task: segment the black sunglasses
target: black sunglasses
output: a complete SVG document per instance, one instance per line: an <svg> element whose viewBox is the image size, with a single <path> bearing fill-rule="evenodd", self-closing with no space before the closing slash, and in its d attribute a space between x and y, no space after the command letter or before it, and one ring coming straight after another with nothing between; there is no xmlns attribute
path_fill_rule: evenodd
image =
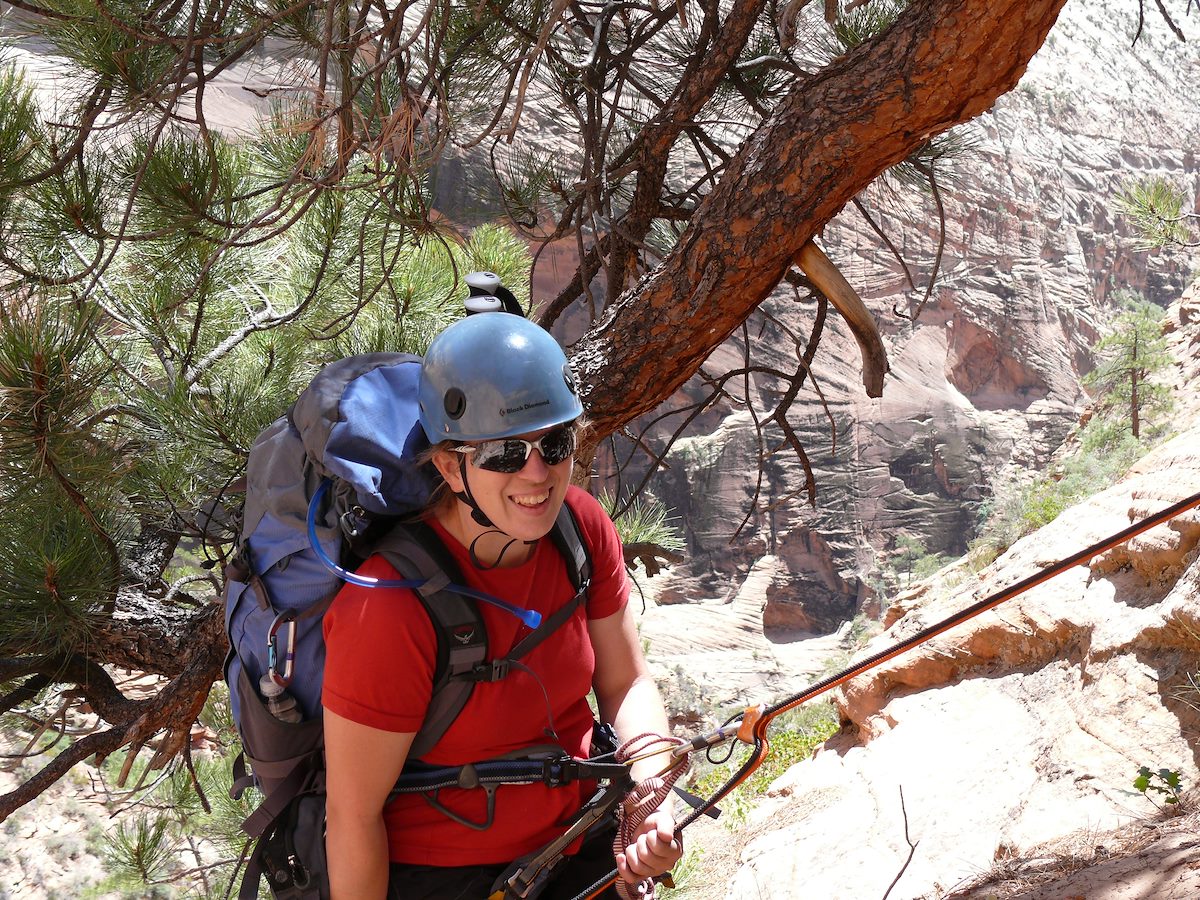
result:
<svg viewBox="0 0 1200 900"><path fill-rule="evenodd" d="M576 432L573 424L568 423L552 430L533 440L510 438L490 440L450 448L462 454L472 454L473 465L484 470L507 474L516 473L524 467L532 450L537 449L546 465L551 466L561 463L572 457L576 448Z"/></svg>

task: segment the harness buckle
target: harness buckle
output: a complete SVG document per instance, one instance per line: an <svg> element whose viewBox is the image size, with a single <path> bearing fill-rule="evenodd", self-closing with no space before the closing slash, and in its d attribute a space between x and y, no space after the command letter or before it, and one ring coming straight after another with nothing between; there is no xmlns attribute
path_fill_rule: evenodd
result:
<svg viewBox="0 0 1200 900"><path fill-rule="evenodd" d="M571 757L565 756L558 756L545 759L542 763L542 783L548 787L558 787L566 785L579 778L579 761Z"/></svg>
<svg viewBox="0 0 1200 900"><path fill-rule="evenodd" d="M613 763L595 762L563 755L548 758L543 761L542 782L549 787L558 787L582 780L606 781L615 784L632 785L632 778L628 766L622 763Z"/></svg>

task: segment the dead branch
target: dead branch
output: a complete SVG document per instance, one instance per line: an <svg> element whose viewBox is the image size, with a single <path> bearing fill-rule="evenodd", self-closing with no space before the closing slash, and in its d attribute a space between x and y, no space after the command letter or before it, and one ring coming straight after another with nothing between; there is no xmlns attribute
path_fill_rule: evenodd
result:
<svg viewBox="0 0 1200 900"><path fill-rule="evenodd" d="M221 607L212 605L193 618L187 637L187 649L178 675L154 696L146 700L134 701L122 696L105 672L97 664L75 657L54 667L53 676L57 681L70 680L77 684L77 692L95 705L102 718L112 723L110 728L79 738L23 784L0 798L0 821L37 796L66 773L70 766L94 756L99 760L127 745L131 748L125 766L127 771L140 749L161 733L156 750L149 764L150 769L161 768L182 752L190 736L191 727L203 706L213 682L221 677L221 667L226 645Z"/></svg>
<svg viewBox="0 0 1200 900"><path fill-rule="evenodd" d="M915 853L916 848L919 841L913 842L909 835L909 826L904 799L902 785L899 789L900 795L900 802L904 825L904 834L905 840L910 849L907 858L884 894L882 900L887 900L893 890L907 869L911 862Z"/></svg>
<svg viewBox="0 0 1200 900"><path fill-rule="evenodd" d="M652 542L632 542L624 546L624 556L626 565L632 568L639 561L649 577L657 576L665 566L681 564L685 559L684 555L670 550Z"/></svg>
<svg viewBox="0 0 1200 900"><path fill-rule="evenodd" d="M796 263L845 319L860 348L863 364L863 382L868 396L874 398L882 395L884 377L889 369L886 352L874 320L862 301L836 267L814 242L808 241L798 252Z"/></svg>

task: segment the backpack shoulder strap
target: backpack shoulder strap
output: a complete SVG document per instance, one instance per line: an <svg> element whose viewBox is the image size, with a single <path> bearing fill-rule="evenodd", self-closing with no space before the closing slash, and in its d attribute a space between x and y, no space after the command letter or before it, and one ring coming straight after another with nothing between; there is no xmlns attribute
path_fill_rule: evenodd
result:
<svg viewBox="0 0 1200 900"><path fill-rule="evenodd" d="M516 644L504 662L507 664L524 657L568 620L579 606L586 603L591 577L591 558L577 521L569 506L564 502L550 534L551 540L563 558L566 566L568 577L575 592L574 597L542 622L540 626Z"/></svg>
<svg viewBox="0 0 1200 900"><path fill-rule="evenodd" d="M476 682L500 680L508 675L511 664L523 658L564 624L586 600L591 578L591 559L574 514L564 502L549 537L564 559L569 579L575 592L574 597L518 642L504 658L487 662L488 646L485 625L474 600L448 587L463 580L458 566L431 527L423 523L398 523L369 550L382 555L406 578L425 580L426 584L415 592L430 618L438 641L438 657L435 665L432 696L426 716L410 750L410 757L417 760L435 746L466 704Z"/></svg>
<svg viewBox="0 0 1200 900"><path fill-rule="evenodd" d="M427 583L414 591L429 617L437 637L438 649L433 678L433 689L429 707L410 751L410 756L416 760L429 751L439 741L466 703L477 679L472 676L487 658L487 636L485 626L474 600L443 588L461 578L457 565L432 529L426 523L398 523L371 550L385 557L405 578L420 579Z"/></svg>
<svg viewBox="0 0 1200 900"><path fill-rule="evenodd" d="M590 582L592 571L591 557L574 513L565 501L560 510L550 536L552 541L563 557L567 567L568 575L576 591L586 587Z"/></svg>

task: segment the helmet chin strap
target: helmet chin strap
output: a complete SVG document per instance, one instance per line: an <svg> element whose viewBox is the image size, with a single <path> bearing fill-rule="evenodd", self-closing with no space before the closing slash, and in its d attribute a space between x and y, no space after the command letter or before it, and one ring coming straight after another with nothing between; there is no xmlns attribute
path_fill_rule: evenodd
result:
<svg viewBox="0 0 1200 900"><path fill-rule="evenodd" d="M481 526L488 528L495 528L494 524L482 510L471 494L467 477L467 461L460 455L460 475L463 485L463 491L453 491L454 496L470 508L472 519Z"/></svg>
<svg viewBox="0 0 1200 900"><path fill-rule="evenodd" d="M455 497L471 509L471 516L474 521L483 527L492 530L476 536L468 548L469 555L475 565L481 569L489 569L498 567L511 546L519 541L498 528L481 509L471 493L467 477L467 465L466 460L460 457L460 474L463 484L463 491L452 491ZM497 534L509 539L500 551L494 563L486 565L480 561L476 553L476 543L487 534ZM534 545L538 542L527 540L520 542L528 546Z"/></svg>

